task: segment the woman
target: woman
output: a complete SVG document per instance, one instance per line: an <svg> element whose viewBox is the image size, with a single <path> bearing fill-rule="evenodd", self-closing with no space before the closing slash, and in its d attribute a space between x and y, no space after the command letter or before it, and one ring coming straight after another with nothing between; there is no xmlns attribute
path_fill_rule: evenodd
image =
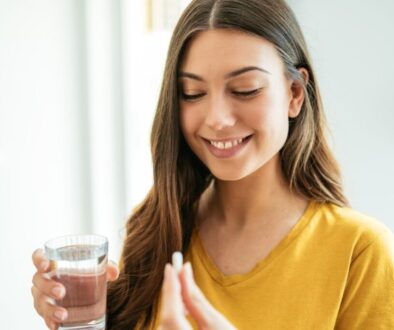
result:
<svg viewBox="0 0 394 330"><path fill-rule="evenodd" d="M159 328L166 329L285 329L394 329L394 250L392 233L377 221L350 209L342 190L339 169L325 138L326 125L319 90L303 36L292 12L282 0L195 0L187 8L177 24L170 45L160 97L153 125L151 138L155 185L128 221L119 277L116 265L110 265L107 317L108 329ZM70 312L47 303L49 297L59 297L51 291L57 287L59 296L64 295L64 289L58 283L45 279L46 259L39 250L32 256L37 269L32 290L37 311L43 316L48 326L54 328ZM183 251L188 262L178 275L168 263L175 250Z"/></svg>

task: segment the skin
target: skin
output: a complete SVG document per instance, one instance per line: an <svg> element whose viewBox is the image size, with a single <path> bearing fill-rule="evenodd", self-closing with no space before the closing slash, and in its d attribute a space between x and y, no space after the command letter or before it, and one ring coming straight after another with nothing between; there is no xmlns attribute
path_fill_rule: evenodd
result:
<svg viewBox="0 0 394 330"><path fill-rule="evenodd" d="M284 65L274 46L264 39L233 30L210 30L198 34L189 45L180 69L180 83L184 97L180 103L180 116L183 135L193 151L210 170L215 177L214 183L205 191L200 201L198 216L199 235L206 250L219 270L226 275L247 273L273 249L295 225L308 206L305 198L291 193L280 166L279 152L286 140L288 133L288 121L300 113L305 96L301 84L286 77ZM183 311L185 307L201 329L233 329L232 325L218 312L209 303L192 280L186 281L184 269L178 276L166 276L163 287L163 307L161 313L161 329L190 329ZM252 134L252 138L240 153L230 158L218 158L210 152L203 139L213 140L232 139ZM267 72L252 70L226 80L229 73L250 66L262 68ZM256 94L247 97L236 93L257 90ZM299 69L304 79L308 79L307 70ZM192 299L183 292L197 292ZM205 81L192 79L193 74L198 76ZM191 100L190 95L199 95Z"/></svg>
<svg viewBox="0 0 394 330"><path fill-rule="evenodd" d="M198 219L200 229L199 234L205 248L217 266L226 275L247 273L273 249L294 226L305 210L307 202L303 197L291 193L281 169L279 152L286 140L288 133L288 120L299 115L304 98L303 87L297 82L287 78L284 65L273 44L259 37L232 30L210 30L197 35L188 48L179 71L195 74L203 78L204 82L186 77L181 78L183 93L187 95L201 95L201 97L191 100L186 97L180 103L181 128L186 140L194 152L212 172L216 178L201 198ZM247 136L253 134L247 145L235 156L227 159L219 158L211 154L202 138L216 140ZM260 67L266 71L252 70L228 79L225 78L229 73L248 66ZM239 91L252 91L257 89L261 91L249 97L238 95ZM299 69L306 81L308 77L306 69Z"/></svg>
<svg viewBox="0 0 394 330"><path fill-rule="evenodd" d="M197 80L181 74L179 82L185 95L201 95L193 100L182 97L180 101L180 118L182 132L191 149L210 170L215 177L214 183L205 191L200 200L197 220L200 238L207 252L220 270L226 275L247 273L274 248L295 225L307 206L307 202L303 197L291 193L281 170L279 152L286 140L288 133L288 119L298 115L304 100L304 92L300 84L286 77L284 65L274 46L264 39L233 30L220 30L216 29L198 33L187 48L180 68L181 72L199 76L203 81ZM200 329L235 329L209 302L194 281L190 264L186 263L178 274L170 264L166 266L162 290L162 308L160 312L160 330L191 329L185 311L196 321ZM44 319L49 328L57 330L60 320L54 313L59 310L67 318L67 310L54 306L51 299L61 297L52 293L53 288L60 288L64 296L64 286L49 279L46 274L49 265L41 249L33 253L33 262L37 269L33 279L32 293L36 310ZM219 140L243 137L252 135L248 143L236 156L229 158L218 158L210 153L203 139ZM119 272L116 265L108 264L108 280L116 279ZM251 70L228 78L229 73L251 66L265 70ZM236 93L257 90L253 95L243 96ZM307 70L300 68L301 74L308 80Z"/></svg>

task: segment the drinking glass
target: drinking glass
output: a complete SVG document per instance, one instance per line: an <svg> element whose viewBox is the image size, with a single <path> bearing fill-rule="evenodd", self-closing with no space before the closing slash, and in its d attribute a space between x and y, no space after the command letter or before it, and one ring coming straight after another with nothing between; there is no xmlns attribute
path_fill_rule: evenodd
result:
<svg viewBox="0 0 394 330"><path fill-rule="evenodd" d="M59 330L105 330L106 296L107 291L106 270L108 250L108 241L106 237L97 235L69 235L52 239L45 243L45 252L50 261L50 274L51 278L63 284L66 290L66 293L63 299L56 300L56 304L65 308L68 310L68 318L60 325Z"/></svg>

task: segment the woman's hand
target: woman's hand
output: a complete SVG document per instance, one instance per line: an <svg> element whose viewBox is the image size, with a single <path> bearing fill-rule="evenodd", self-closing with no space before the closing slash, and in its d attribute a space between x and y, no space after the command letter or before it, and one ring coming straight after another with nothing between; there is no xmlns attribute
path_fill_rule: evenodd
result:
<svg viewBox="0 0 394 330"><path fill-rule="evenodd" d="M159 330L191 330L192 328L186 317L187 312L198 324L199 329L210 330L235 330L234 326L210 304L194 281L191 265L188 261L182 268L178 275L173 267L169 264L166 265L162 292L162 297Z"/></svg>
<svg viewBox="0 0 394 330"><path fill-rule="evenodd" d="M31 290L34 300L34 306L39 315L43 318L48 328L52 330L56 330L61 322L65 321L70 315L75 315L75 308L66 309L55 305L55 300L59 300L65 296L65 287L60 283L51 279L49 275L50 267L49 261L45 255L43 250L39 249L32 254L32 259L37 271L33 276L33 285ZM109 263L107 266L107 281L113 281L118 277L119 273L118 267L113 263Z"/></svg>

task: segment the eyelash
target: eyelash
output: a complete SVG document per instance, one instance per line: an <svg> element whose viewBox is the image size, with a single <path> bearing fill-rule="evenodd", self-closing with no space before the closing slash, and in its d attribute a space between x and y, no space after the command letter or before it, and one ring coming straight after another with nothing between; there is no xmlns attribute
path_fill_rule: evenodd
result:
<svg viewBox="0 0 394 330"><path fill-rule="evenodd" d="M263 89L264 88L259 88L254 90L245 92L232 92L234 95L239 96L243 98L247 98L251 96L255 95ZM205 93L198 94L192 95L188 95L184 93L181 94L181 95L184 100L188 100L191 101L196 100L201 97L205 95Z"/></svg>

